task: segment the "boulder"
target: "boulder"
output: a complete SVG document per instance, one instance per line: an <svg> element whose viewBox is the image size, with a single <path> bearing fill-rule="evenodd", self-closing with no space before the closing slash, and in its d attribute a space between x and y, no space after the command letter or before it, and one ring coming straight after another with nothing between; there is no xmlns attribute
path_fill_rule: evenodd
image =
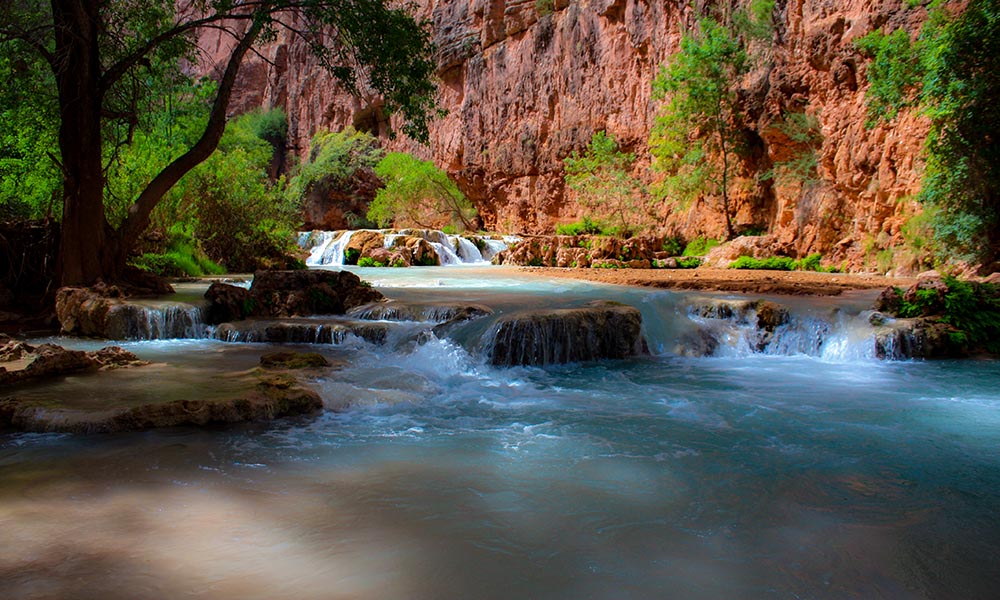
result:
<svg viewBox="0 0 1000 600"><path fill-rule="evenodd" d="M216 281L211 284L204 296L209 303L204 311L204 319L207 324L214 325L226 322L243 319L253 312L254 304L248 289Z"/></svg>
<svg viewBox="0 0 1000 600"><path fill-rule="evenodd" d="M256 273L250 291L250 312L244 316L271 317L280 317L322 314L342 314L353 307L383 299L382 295L356 275L347 271L299 270L295 271L260 271Z"/></svg>
<svg viewBox="0 0 1000 600"><path fill-rule="evenodd" d="M425 239L421 237L404 235L395 239L393 243L393 249L408 257L407 262L410 265L425 266L440 266L440 259L434 247Z"/></svg>
<svg viewBox="0 0 1000 600"><path fill-rule="evenodd" d="M536 365L606 359L621 359L645 353L645 342L641 334L641 314L637 309L617 303L596 301L579 308L548 310L532 310L515 313L501 317L493 327L489 340L489 361L497 366Z"/></svg>
<svg viewBox="0 0 1000 600"><path fill-rule="evenodd" d="M350 251L355 251L358 258L365 256L370 256L372 251L378 249L384 249L384 236L381 232L368 230L359 230L352 233L351 237L345 248L345 257L352 253ZM352 264L357 262L354 260Z"/></svg>
<svg viewBox="0 0 1000 600"><path fill-rule="evenodd" d="M962 335L953 327L932 318L919 317L889 321L876 328L875 337L875 355L881 359L902 360L914 358L932 359L943 358L959 358L968 356L969 350Z"/></svg>

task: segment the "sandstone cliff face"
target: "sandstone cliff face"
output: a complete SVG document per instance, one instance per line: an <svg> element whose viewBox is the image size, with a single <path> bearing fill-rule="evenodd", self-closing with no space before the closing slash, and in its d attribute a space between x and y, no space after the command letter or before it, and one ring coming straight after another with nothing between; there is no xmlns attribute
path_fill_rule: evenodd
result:
<svg viewBox="0 0 1000 600"><path fill-rule="evenodd" d="M487 228L532 233L550 232L554 224L579 217L579 209L564 190L562 159L574 150L583 150L594 131L608 130L626 150L638 154L637 172L647 176L650 159L646 143L659 104L651 99L651 82L661 65L677 50L683 32L693 26L698 14L684 1L672 0L420 0L420 11L431 21L438 52L441 103L450 113L433 124L429 148L405 140L385 141L390 148L410 150L448 170L478 208ZM814 251L859 267L878 248L900 240L900 225L916 207L909 199L919 188L919 156L927 123L908 115L890 127L865 128L865 61L854 48L852 41L887 22L915 31L924 15L921 9L906 9L901 0L853 0L835 3L825 0L778 0L775 12L777 27L765 61L740 84L754 132L736 196L734 224L739 228L763 228L775 235L780 250L800 256ZM272 65L255 56L243 66L241 89L232 107L234 113L258 106L285 106L290 118L291 151L303 154L314 130L352 125L384 133L377 99L346 96L318 66L303 45L281 37L261 53ZM781 184L752 177L794 150L787 137L772 125L783 113L805 111L817 117L823 140L817 151L818 182ZM666 202L662 209L663 230L688 236L721 236L725 226L715 203L705 200L682 212ZM222 56L219 40L201 41L210 56Z"/></svg>

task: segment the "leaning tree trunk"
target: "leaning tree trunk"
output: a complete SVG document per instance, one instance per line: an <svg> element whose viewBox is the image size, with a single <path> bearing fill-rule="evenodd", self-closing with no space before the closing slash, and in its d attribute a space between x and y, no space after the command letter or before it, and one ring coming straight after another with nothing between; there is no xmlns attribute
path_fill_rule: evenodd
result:
<svg viewBox="0 0 1000 600"><path fill-rule="evenodd" d="M117 245L110 239L104 212L104 178L102 160L101 112L103 96L100 86L101 76L98 42L99 28L99 0L53 0L52 5L55 28L55 51L53 57L61 121L59 136L63 176L63 217L58 270L62 285L91 284L100 279L112 280L121 274L115 267L114 250Z"/></svg>

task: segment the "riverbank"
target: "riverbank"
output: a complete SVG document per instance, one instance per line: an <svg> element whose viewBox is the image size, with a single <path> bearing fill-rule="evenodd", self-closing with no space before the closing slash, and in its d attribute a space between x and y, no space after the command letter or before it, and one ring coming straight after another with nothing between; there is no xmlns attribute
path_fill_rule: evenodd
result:
<svg viewBox="0 0 1000 600"><path fill-rule="evenodd" d="M613 284L667 289L734 292L750 294L773 294L803 296L835 296L847 291L881 289L891 286L907 287L915 282L915 278L888 278L880 275L831 273L804 271L769 271L708 268L688 269L613 269L534 267L519 267L519 272L551 277L582 280Z"/></svg>

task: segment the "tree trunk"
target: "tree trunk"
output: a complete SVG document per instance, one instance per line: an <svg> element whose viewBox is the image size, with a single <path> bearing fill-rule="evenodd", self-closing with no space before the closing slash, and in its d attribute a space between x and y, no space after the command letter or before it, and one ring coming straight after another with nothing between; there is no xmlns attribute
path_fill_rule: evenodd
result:
<svg viewBox="0 0 1000 600"><path fill-rule="evenodd" d="M101 279L115 279L121 272L113 269L115 244L108 239L110 232L104 217L101 119L102 95L100 88L101 67L99 57L98 39L99 31L99 0L53 0L52 5L55 29L54 64L61 121L59 137L63 174L63 217L58 272L62 285L90 285Z"/></svg>

